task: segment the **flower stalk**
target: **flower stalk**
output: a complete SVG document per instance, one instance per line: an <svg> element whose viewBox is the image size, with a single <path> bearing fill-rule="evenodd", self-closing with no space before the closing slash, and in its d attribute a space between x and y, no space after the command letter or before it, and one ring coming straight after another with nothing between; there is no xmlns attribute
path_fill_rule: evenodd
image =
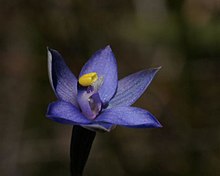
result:
<svg viewBox="0 0 220 176"><path fill-rule="evenodd" d="M83 171L87 161L92 145L96 135L96 132L94 131L88 130L80 126L75 125L74 127L73 125L72 133L70 149L70 162L71 176L81 176L83 175Z"/></svg>

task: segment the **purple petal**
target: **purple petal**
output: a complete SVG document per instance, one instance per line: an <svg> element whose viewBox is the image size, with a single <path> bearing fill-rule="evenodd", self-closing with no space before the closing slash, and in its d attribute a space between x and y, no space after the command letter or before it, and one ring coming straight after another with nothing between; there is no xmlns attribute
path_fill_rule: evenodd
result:
<svg viewBox="0 0 220 176"><path fill-rule="evenodd" d="M140 71L138 72L130 75L124 78L119 81L117 90L115 95L109 103L108 109L116 106L129 106L133 104L143 93L149 85L157 72L160 68L161 67L157 68Z"/></svg>
<svg viewBox="0 0 220 176"><path fill-rule="evenodd" d="M53 89L58 99L65 101L70 102L74 105L77 106L76 96L77 92L77 80L76 78L65 63L62 57L57 51L52 49L48 49L48 70L50 82Z"/></svg>
<svg viewBox="0 0 220 176"><path fill-rule="evenodd" d="M95 121L98 122L103 122L110 123L127 127L144 128L154 128L161 127L161 125L153 115L147 111L143 109L134 107L115 107L117 108L108 109L99 115Z"/></svg>
<svg viewBox="0 0 220 176"><path fill-rule="evenodd" d="M99 94L101 99L103 103L107 102L111 99L115 92L117 85L117 66L115 58L110 46L107 46L107 47L96 52L88 61L83 67L80 74L80 77L85 74L92 72L96 72L97 73L99 77L103 77L104 81L102 85L99 90Z"/></svg>
<svg viewBox="0 0 220 176"><path fill-rule="evenodd" d="M54 102L50 104L49 104L46 116L50 119L60 123L75 125L86 125L92 122L92 121L89 120L84 116L82 114L79 110L79 109L74 106L70 103L62 101L56 101L58 102Z"/></svg>

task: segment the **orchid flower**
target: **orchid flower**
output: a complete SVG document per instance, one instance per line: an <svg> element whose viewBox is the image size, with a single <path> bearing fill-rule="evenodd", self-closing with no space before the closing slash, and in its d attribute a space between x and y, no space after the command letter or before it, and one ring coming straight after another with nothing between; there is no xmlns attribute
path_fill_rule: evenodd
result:
<svg viewBox="0 0 220 176"><path fill-rule="evenodd" d="M48 63L49 79L52 87L58 100L49 104L46 116L54 121L65 124L77 125L95 131L99 130L104 131L109 131L118 125L126 127L143 128L148 128L152 127L156 128L161 126L157 119L149 112L143 109L131 106L143 93L149 85L157 72L161 68L156 68L143 70L130 75L118 81L117 67L116 60L110 46L108 46L103 49L97 51L87 62L83 67L77 79L67 66L62 57L56 50L48 49Z"/></svg>

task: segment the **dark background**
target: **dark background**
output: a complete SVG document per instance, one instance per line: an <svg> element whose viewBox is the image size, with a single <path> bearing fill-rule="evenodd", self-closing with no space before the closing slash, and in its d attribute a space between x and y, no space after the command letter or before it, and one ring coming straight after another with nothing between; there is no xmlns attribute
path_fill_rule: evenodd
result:
<svg viewBox="0 0 220 176"><path fill-rule="evenodd" d="M147 109L157 117L164 127L160 129L131 129L119 127L109 133L99 133L95 140L85 172L86 176L146 176L216 176L220 174L220 110L219 106L220 90L220 70L220 0L93 0L85 1L61 0L0 0L0 90L1 94L0 113L0 176L33 176L46 175L57 176L69 174L69 147L71 131L71 126L56 123L45 118L45 114L48 104L56 99L50 86L47 73L47 59L46 46L57 49L63 56L75 75L79 73L82 66L95 51L110 44L117 59L120 78L142 69L159 66L163 66L146 92L134 105Z"/></svg>

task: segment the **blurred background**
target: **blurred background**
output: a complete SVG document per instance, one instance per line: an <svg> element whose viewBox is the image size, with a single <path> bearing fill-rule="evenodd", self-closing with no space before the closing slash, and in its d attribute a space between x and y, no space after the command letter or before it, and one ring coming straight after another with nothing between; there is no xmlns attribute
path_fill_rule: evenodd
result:
<svg viewBox="0 0 220 176"><path fill-rule="evenodd" d="M131 129L119 127L109 133L98 133L94 142L85 171L85 176L146 176L216 176L220 174L220 110L219 106L220 90L220 70L220 0L114 0L110 1L96 0L87 1L73 0L46 0L42 1L32 0L0 0L0 91L1 95L0 112L0 176L34 176L45 175L52 176L69 175L69 147L72 127L56 123L45 118L45 114L48 104L56 99L48 81L46 46L57 49L63 56L75 75L77 75L83 65L95 51L110 44L117 59L120 78L142 69L159 66L163 66L146 92L134 105L147 109L155 115L164 127L160 129Z"/></svg>

